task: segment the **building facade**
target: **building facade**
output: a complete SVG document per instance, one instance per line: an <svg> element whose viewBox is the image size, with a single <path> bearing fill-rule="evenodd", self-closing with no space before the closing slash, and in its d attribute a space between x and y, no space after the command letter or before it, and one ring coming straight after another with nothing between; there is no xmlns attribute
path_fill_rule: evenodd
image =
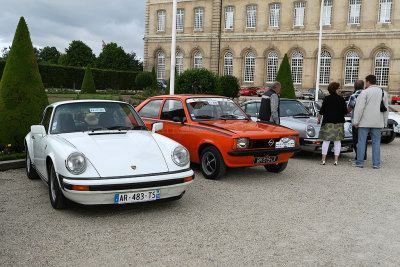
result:
<svg viewBox="0 0 400 267"><path fill-rule="evenodd" d="M317 74L319 23L321 0L254 0L250 1L238 0L178 0L176 24L177 33L176 40L176 69L178 74L190 68L206 68L220 75L235 75L239 80L242 87L267 86L273 82L284 54L288 55L295 87L303 90L315 87ZM323 17L323 29L320 71L320 87L324 90L331 81L339 82L343 88L352 88L355 80L364 78L369 74L375 74L378 79L378 84L392 94L400 94L400 0L324 0ZM144 40L144 69L150 71L154 66L158 79L168 79L170 71L172 20L172 0L146 0L146 26Z"/></svg>

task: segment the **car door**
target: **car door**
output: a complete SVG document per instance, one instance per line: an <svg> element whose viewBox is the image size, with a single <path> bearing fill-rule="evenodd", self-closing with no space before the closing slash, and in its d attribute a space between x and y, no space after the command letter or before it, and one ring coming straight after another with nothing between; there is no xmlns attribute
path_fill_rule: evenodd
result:
<svg viewBox="0 0 400 267"><path fill-rule="evenodd" d="M43 125L46 131L46 134L42 136L41 134L36 134L32 136L33 148L33 161L35 165L37 171L38 171L43 175L41 176L47 177L46 173L45 154L46 142L48 135L50 122L53 110L53 107L50 107L45 110L42 120L40 124Z"/></svg>
<svg viewBox="0 0 400 267"><path fill-rule="evenodd" d="M167 99L164 103L161 110L160 117L160 121L164 124L163 128L159 133L170 138L187 147L188 147L190 141L187 135L188 127L185 123L187 120L183 106L182 101L178 99Z"/></svg>

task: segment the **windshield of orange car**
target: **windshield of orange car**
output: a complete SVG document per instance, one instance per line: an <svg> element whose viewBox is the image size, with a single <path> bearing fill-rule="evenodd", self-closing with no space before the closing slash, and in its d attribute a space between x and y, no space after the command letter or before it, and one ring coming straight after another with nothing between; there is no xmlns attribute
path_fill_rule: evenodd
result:
<svg viewBox="0 0 400 267"><path fill-rule="evenodd" d="M230 99L226 98L191 98L186 100L186 104L191 118L193 121L214 120L248 120L247 115L239 108L237 104Z"/></svg>

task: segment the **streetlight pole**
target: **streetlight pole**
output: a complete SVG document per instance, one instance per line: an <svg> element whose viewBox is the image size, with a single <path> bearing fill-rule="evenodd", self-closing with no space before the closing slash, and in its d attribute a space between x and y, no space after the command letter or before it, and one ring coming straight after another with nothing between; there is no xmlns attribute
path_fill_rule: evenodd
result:
<svg viewBox="0 0 400 267"><path fill-rule="evenodd" d="M170 77L170 95L174 95L175 74L176 58L176 22L177 4L177 0L173 0L173 8L172 27L171 46L171 58Z"/></svg>
<svg viewBox="0 0 400 267"><path fill-rule="evenodd" d="M315 101L318 101L319 86L320 74L320 70L321 52L322 35L323 21L323 14L324 4L324 0L321 0L320 20L320 22L319 38L318 49L318 54L317 71L317 75L315 93Z"/></svg>

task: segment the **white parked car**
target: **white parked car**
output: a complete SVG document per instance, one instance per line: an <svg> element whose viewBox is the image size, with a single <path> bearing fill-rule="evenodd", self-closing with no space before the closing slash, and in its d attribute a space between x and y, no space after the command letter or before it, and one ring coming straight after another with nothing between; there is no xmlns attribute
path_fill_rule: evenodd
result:
<svg viewBox="0 0 400 267"><path fill-rule="evenodd" d="M398 112L389 112L388 119L388 121L392 120L394 132L398 134L400 134L400 113Z"/></svg>
<svg viewBox="0 0 400 267"><path fill-rule="evenodd" d="M82 204L119 204L167 199L179 199L193 179L194 174L189 165L189 151L178 143L155 132L163 128L162 123L155 123L150 132L132 106L126 103L118 101L96 100L61 101L50 105L45 110L40 125L31 125L31 132L25 137L26 155L26 168L27 176L31 179L40 177L48 186L50 199L52 206L57 209L65 207L69 200Z"/></svg>

